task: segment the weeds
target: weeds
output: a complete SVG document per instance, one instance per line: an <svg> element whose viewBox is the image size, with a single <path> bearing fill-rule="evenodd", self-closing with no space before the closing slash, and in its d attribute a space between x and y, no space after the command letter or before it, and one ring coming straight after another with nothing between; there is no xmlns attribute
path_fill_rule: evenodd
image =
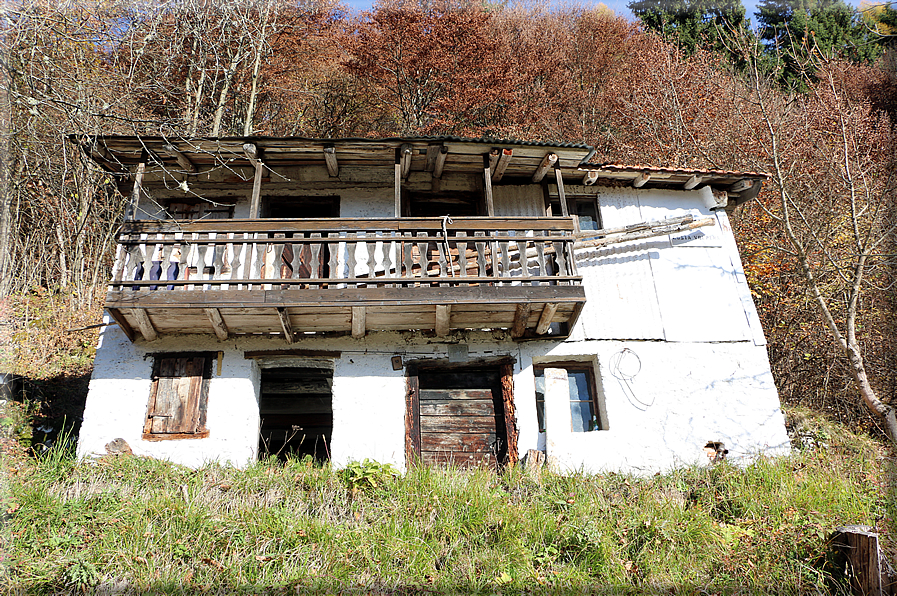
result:
<svg viewBox="0 0 897 596"><path fill-rule="evenodd" d="M113 456L77 463L66 441L39 458L7 461L8 481L3 507L9 543L5 585L13 591L106 590L145 592L289 590L308 591L562 591L566 590L798 592L839 590L826 568L827 536L837 526L855 522L874 526L887 540L894 509L887 472L877 444L834 427L826 427L826 448L812 447L778 459L760 459L743 469L727 464L643 478L613 474L558 476L545 471L538 482L517 468L498 474L486 469L461 470L414 467L400 477L389 467L366 461L339 470L302 460L266 461L242 470L212 465L197 470L134 456ZM817 419L805 422L822 433Z"/></svg>

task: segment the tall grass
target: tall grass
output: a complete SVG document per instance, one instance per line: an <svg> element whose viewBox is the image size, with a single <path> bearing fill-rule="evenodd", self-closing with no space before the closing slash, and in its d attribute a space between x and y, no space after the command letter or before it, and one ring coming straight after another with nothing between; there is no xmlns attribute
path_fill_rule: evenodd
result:
<svg viewBox="0 0 897 596"><path fill-rule="evenodd" d="M347 474L306 461L262 462L242 470L212 465L197 470L129 455L79 463L64 445L35 460L7 460L3 507L7 550L2 579L10 592L100 590L155 593L361 590L379 592L603 591L608 592L836 592L843 588L826 568L827 536L839 524L868 524L888 535L895 510L885 456L877 444L802 414L794 418L805 446L788 457L761 459L743 468L725 464L642 478L613 474L559 476L546 471L534 477L517 468L502 472L417 467L376 487L352 482ZM388 472L369 462L367 468L389 479Z"/></svg>

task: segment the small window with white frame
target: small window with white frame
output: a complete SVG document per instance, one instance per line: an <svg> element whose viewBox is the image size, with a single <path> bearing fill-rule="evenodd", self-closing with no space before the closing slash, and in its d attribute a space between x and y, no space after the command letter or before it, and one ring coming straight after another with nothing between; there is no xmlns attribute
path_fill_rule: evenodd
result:
<svg viewBox="0 0 897 596"><path fill-rule="evenodd" d="M606 430L607 426L598 398L597 386L593 367L588 362L563 362L561 363L544 363L535 365L536 402L539 432L545 432L545 382L544 369L549 368L558 368L566 370L568 379L569 397L572 427L572 432L587 432L595 430Z"/></svg>

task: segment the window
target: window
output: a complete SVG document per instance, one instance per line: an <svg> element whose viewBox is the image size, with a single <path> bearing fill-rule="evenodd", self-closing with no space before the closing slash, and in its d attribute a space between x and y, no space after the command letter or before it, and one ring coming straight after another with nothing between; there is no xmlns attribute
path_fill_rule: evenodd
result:
<svg viewBox="0 0 897 596"><path fill-rule="evenodd" d="M602 423L598 406L596 402L596 387L593 369L588 365L581 363L573 364L545 364L536 367L535 372L536 394L536 401L539 431L545 432L544 399L545 385L544 368L560 368L567 370L569 389L569 397L573 432L584 432L606 428Z"/></svg>
<svg viewBox="0 0 897 596"><path fill-rule="evenodd" d="M581 197L567 196L567 202L570 215L574 215L578 217L579 221L580 230L586 231L593 230L598 230L602 228L597 198L593 197ZM559 200L555 196L550 203L552 216L561 216L562 212Z"/></svg>
<svg viewBox="0 0 897 596"><path fill-rule="evenodd" d="M160 440L202 438L209 436L206 426L206 411L209 381L211 377L211 366L216 354L210 353L172 354L160 354L155 356L152 378L152 384L143 436L147 440Z"/></svg>

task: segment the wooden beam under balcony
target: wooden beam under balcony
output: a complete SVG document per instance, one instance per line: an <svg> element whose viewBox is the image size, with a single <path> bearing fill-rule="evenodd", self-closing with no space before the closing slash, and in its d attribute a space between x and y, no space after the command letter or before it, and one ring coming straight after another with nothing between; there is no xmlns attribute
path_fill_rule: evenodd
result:
<svg viewBox="0 0 897 596"><path fill-rule="evenodd" d="M229 331L221 315L220 311L216 308L206 308L204 310L213 328L215 335L222 341L227 340L229 335Z"/></svg>

